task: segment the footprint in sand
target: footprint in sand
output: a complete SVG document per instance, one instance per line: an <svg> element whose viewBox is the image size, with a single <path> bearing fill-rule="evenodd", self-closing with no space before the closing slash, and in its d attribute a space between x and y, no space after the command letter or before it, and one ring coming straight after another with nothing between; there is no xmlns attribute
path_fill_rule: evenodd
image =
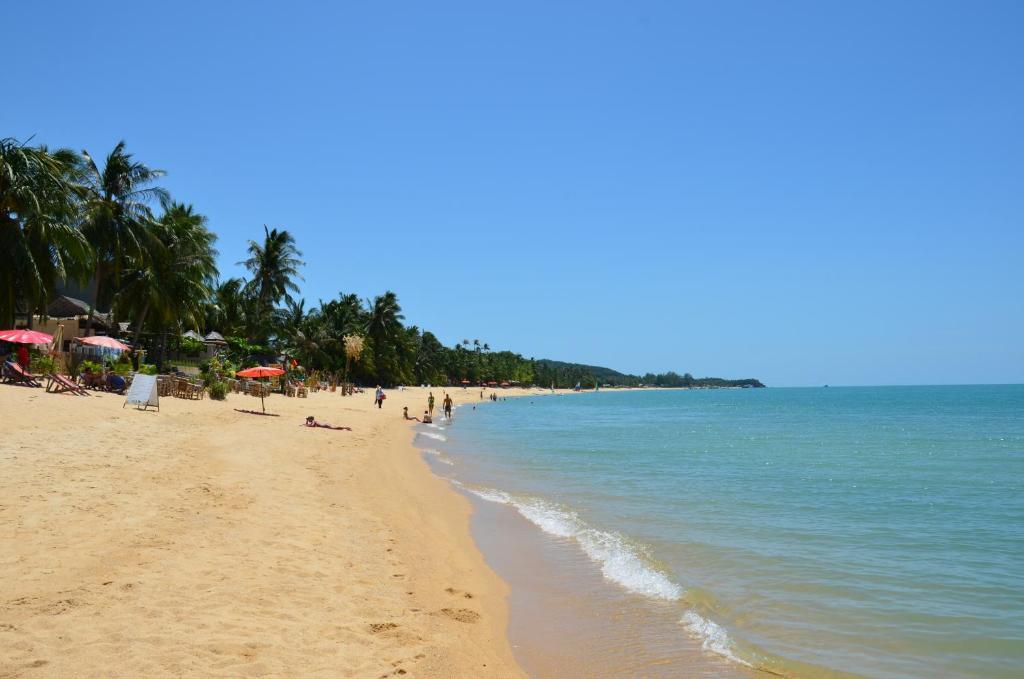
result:
<svg viewBox="0 0 1024 679"><path fill-rule="evenodd" d="M472 594L468 592L461 592L460 590L450 587L449 587L444 591L451 595L457 595L462 594L463 598L470 599L474 598Z"/></svg>
<svg viewBox="0 0 1024 679"><path fill-rule="evenodd" d="M384 623L373 623L369 625L371 633L377 634L392 630L398 628L397 624L390 622Z"/></svg>
<svg viewBox="0 0 1024 679"><path fill-rule="evenodd" d="M477 623L480 619L482 615L472 610L463 608L457 609L443 608L438 611L437 614L462 623Z"/></svg>

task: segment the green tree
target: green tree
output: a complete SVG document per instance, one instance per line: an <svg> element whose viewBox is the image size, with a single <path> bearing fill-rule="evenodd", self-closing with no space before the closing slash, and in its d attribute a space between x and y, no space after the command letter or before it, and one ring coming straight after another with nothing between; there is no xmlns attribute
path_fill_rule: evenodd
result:
<svg viewBox="0 0 1024 679"><path fill-rule="evenodd" d="M250 326L250 332L255 333L256 338L265 341L272 333L272 318L275 305L282 300L292 302L291 293L300 291L295 279L302 280L299 269L304 263L301 252L297 249L294 237L287 230L269 229L264 224L265 236L262 244L250 239L248 249L249 257L241 262L253 276L247 287L255 300L256 312L255 325Z"/></svg>
<svg viewBox="0 0 1024 679"><path fill-rule="evenodd" d="M163 188L154 185L165 173L135 161L125 149L125 141L120 141L107 157L102 171L87 151L83 151L83 178L87 189L84 202L82 230L92 248L94 260L93 269L95 284L94 295L90 303L86 335L92 335L92 318L97 307L112 297L124 269L130 266L139 268L146 257L150 243L148 237L153 218L150 204L155 200L169 203L169 196Z"/></svg>
<svg viewBox="0 0 1024 679"><path fill-rule="evenodd" d="M385 384L405 383L411 380L413 376L403 369L400 359L405 352L403 327L401 322L404 318L401 307L394 292L386 291L384 295L378 296L372 302L368 301L369 311L366 327L366 331L374 358L378 379Z"/></svg>
<svg viewBox="0 0 1024 679"><path fill-rule="evenodd" d="M207 332L214 330L226 337L244 335L248 322L249 311L252 305L251 300L246 293L246 281L240 278L230 278L215 285L210 298L207 302L205 313L204 327Z"/></svg>
<svg viewBox="0 0 1024 679"><path fill-rule="evenodd" d="M53 295L57 281L68 278L84 280L91 267L91 249L78 227L78 211L81 186L76 182L77 155L66 149L49 152L46 147L31 147L12 138L0 139L0 326L13 327L19 306L29 314L45 305Z"/></svg>
<svg viewBox="0 0 1024 679"><path fill-rule="evenodd" d="M203 325L217 272L215 242L217 237L207 228L207 218L193 210L192 206L179 203L168 203L161 218L150 227L148 254L146 258L136 258L135 265L124 272L121 287L116 299L118 309L135 318L134 342L138 341L147 319L153 320L158 328L186 326L197 329Z"/></svg>

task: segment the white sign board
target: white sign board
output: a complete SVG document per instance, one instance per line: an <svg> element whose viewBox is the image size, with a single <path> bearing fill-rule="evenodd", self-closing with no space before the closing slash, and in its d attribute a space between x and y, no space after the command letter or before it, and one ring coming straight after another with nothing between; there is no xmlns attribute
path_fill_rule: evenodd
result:
<svg viewBox="0 0 1024 679"><path fill-rule="evenodd" d="M139 406L155 406L159 411L159 399L157 381L156 376L148 375L136 374L127 394L125 403L123 407L130 403Z"/></svg>

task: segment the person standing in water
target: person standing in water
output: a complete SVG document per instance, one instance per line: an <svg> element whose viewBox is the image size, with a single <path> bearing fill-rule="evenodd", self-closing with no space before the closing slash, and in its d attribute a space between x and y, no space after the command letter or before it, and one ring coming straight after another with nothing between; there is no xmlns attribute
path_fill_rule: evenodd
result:
<svg viewBox="0 0 1024 679"><path fill-rule="evenodd" d="M432 416L435 403L435 399L432 393L433 392L429 392L427 402L428 408L428 412L432 418Z"/></svg>
<svg viewBox="0 0 1024 679"><path fill-rule="evenodd" d="M452 408L453 404L450 396L446 394L444 399L443 406L446 417L450 420L452 416Z"/></svg>

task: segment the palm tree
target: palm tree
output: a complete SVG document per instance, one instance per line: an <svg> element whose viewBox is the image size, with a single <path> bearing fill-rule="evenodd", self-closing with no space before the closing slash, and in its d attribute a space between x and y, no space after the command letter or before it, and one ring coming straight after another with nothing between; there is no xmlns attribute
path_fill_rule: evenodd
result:
<svg viewBox="0 0 1024 679"><path fill-rule="evenodd" d="M369 315L366 325L366 331L374 356L374 363L379 380L388 384L403 380L405 376L399 359L405 348L402 321L404 317L395 293L387 290L384 295L378 296L371 303L368 299Z"/></svg>
<svg viewBox="0 0 1024 679"><path fill-rule="evenodd" d="M367 331L370 336L376 338L388 338L393 337L401 326L401 322L404 318L401 307L398 302L396 294L390 290L383 295L376 297L372 303L368 302L370 313L367 325Z"/></svg>
<svg viewBox="0 0 1024 679"><path fill-rule="evenodd" d="M32 147L11 138L0 139L0 326L13 327L18 306L25 308L31 321L33 311L52 297L58 280L70 278L83 279L89 267L91 249L77 226L79 185L75 181L74 170L77 165L77 156L64 148L51 153L44 146Z"/></svg>
<svg viewBox="0 0 1024 679"><path fill-rule="evenodd" d="M86 334L92 335L92 319L96 308L103 300L112 296L112 286L119 282L123 270L128 266L138 266L138 259L145 259L148 242L148 227L154 222L150 204L154 200L169 202L167 191L153 184L166 173L133 160L132 155L125 151L125 141L120 141L107 157L102 171L86 150L82 152L84 163L84 177L88 191L84 207L83 232L93 248L95 289L90 303Z"/></svg>
<svg viewBox="0 0 1024 679"><path fill-rule="evenodd" d="M269 229L264 224L265 236L262 245L250 239L248 250L250 257L241 263L254 275L248 286L256 301L259 318L255 319L264 332L269 324L273 308L282 299L292 303L291 293L300 291L294 279L303 280L298 269L305 264L301 259L302 253L297 249L294 238L287 230ZM264 340L269 332L261 336Z"/></svg>
<svg viewBox="0 0 1024 679"><path fill-rule="evenodd" d="M206 330L217 330L225 336L236 335L244 332L247 324L247 313L251 304L246 294L247 282L240 278L231 278L215 285L206 309L205 326Z"/></svg>
<svg viewBox="0 0 1024 679"><path fill-rule="evenodd" d="M134 266L124 272L122 286L117 296L118 306L135 316L134 342L137 343L147 318L152 315L158 327L185 325L195 328L202 325L217 273L215 243L216 237L207 227L207 218L193 210L192 206L179 203L168 203L160 219L150 227L150 249L145 261L136 257Z"/></svg>

